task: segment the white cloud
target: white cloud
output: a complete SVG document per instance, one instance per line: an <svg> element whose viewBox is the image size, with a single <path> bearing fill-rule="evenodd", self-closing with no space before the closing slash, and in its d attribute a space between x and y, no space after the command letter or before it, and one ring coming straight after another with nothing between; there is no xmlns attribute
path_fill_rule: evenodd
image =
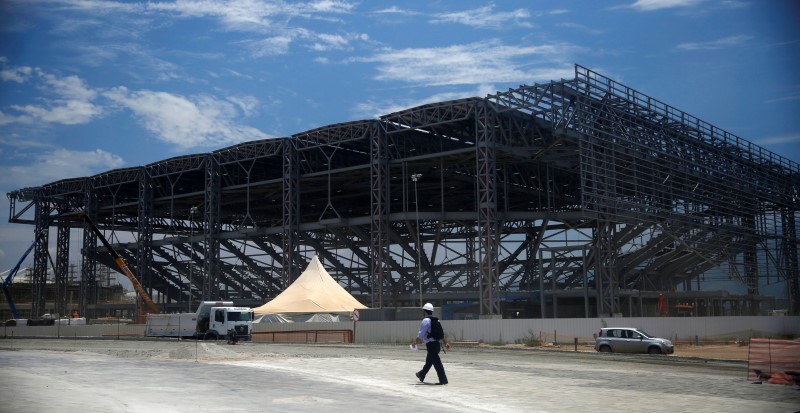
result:
<svg viewBox="0 0 800 413"><path fill-rule="evenodd" d="M308 48L317 51L341 50L350 47L350 41L369 41L369 35L362 33L330 34L324 33L317 33L301 28L288 29L277 36L264 38L256 41L245 42L248 46L255 57L264 57L285 54L288 52L292 44L300 40L305 41Z"/></svg>
<svg viewBox="0 0 800 413"><path fill-rule="evenodd" d="M228 145L250 140L268 138L269 136L254 128L235 123L235 118L239 116L239 108L247 113L251 112L258 102L250 97L234 101L222 100L206 95L189 98L164 92L152 91L131 91L124 87L117 87L103 94L104 96L131 110L145 128L154 134L159 139L183 149L195 147L204 147Z"/></svg>
<svg viewBox="0 0 800 413"><path fill-rule="evenodd" d="M468 90L438 93L421 99L411 99L388 101L383 98L378 102L372 100L356 105L353 110L353 115L357 118L377 118L384 115L430 103L440 102L460 99L472 97L483 97L497 92L496 86L484 84L485 85L479 85L474 89Z"/></svg>
<svg viewBox="0 0 800 413"><path fill-rule="evenodd" d="M15 67L13 68L0 70L0 80L5 81L9 81L19 83L23 83L27 81L33 73L34 69L30 67L24 66L22 67Z"/></svg>
<svg viewBox="0 0 800 413"><path fill-rule="evenodd" d="M255 41L247 42L254 57L264 57L284 54L288 52L290 46L294 39L294 36L287 34L278 36L270 37Z"/></svg>
<svg viewBox="0 0 800 413"><path fill-rule="evenodd" d="M573 30L579 30L586 33L593 35L597 35L605 33L605 30L591 28L585 25L580 24L572 22L565 22L559 23L556 26Z"/></svg>
<svg viewBox="0 0 800 413"><path fill-rule="evenodd" d="M510 25L514 25L524 27L532 27L531 23L524 20L531 16L527 9L518 9L508 12L494 12L494 5L492 4L481 8L459 12L440 14L430 21L433 23L454 23L481 28L486 28L501 29Z"/></svg>
<svg viewBox="0 0 800 413"><path fill-rule="evenodd" d="M70 100L91 101L97 96L97 92L88 87L83 80L76 76L58 77L51 75L44 75L43 77L47 87L62 97Z"/></svg>
<svg viewBox="0 0 800 413"><path fill-rule="evenodd" d="M337 0L324 0L300 2L268 2L257 0L198 0L141 2L133 3L123 1L73 1L61 0L57 6L63 9L82 12L80 17L67 16L63 19L54 19L58 25L58 30L67 36L74 32L87 31L103 38L125 39L128 43L116 48L97 49L94 44L84 45L71 40L66 46L72 48L83 48L89 62L99 65L123 53L134 53L137 59L153 59L137 49L137 39L152 29L174 24L176 20L193 20L205 25L214 21L222 31L254 34L260 37L243 40L238 43L250 48L256 58L285 54L296 40L304 40L303 46L316 50L339 49L343 47L338 34L316 34L296 21L303 20L316 21L320 20L337 21L338 16L351 13L357 3ZM116 25L106 24L108 13L114 13ZM151 66L160 70L166 62L150 61ZM343 35L343 40L361 39L362 35ZM173 77L174 68L164 78ZM42 6L43 13L51 11Z"/></svg>
<svg viewBox="0 0 800 413"><path fill-rule="evenodd" d="M26 139L17 133L12 133L5 135L0 135L0 145L6 145L13 146L15 150L23 150L32 149L37 150L41 149L49 151L53 148L52 144L32 139Z"/></svg>
<svg viewBox="0 0 800 413"><path fill-rule="evenodd" d="M149 91L130 91L124 87L119 87L103 92L90 88L82 79L76 76L61 77L30 68L11 68L4 71L17 75L0 76L1 80L31 82L44 94L36 98L36 104L19 104L0 109L0 125L19 124L34 125L51 124L75 125L88 123L104 113L104 108L96 103L101 96L130 109L146 128L155 134L157 138L181 148L237 143L248 140L267 138L265 134L254 128L237 124L234 120L241 115L251 116L259 105L258 100L253 96L235 97L223 100L208 96L195 97L191 99L163 92Z"/></svg>
<svg viewBox="0 0 800 413"><path fill-rule="evenodd" d="M187 18L203 18L208 17L217 18L229 29L239 31L253 30L269 26L271 22L269 17L281 14L281 10L278 5L247 0L237 1L238 2L202 1L154 2L147 4L147 9L152 12L164 12Z"/></svg>
<svg viewBox="0 0 800 413"><path fill-rule="evenodd" d="M93 11L100 15L115 14L124 12L133 13L140 12L143 10L141 4L122 1L103 0L99 1L87 1L57 0L52 3L58 3L58 6L62 8L67 8L78 9L86 11Z"/></svg>
<svg viewBox="0 0 800 413"><path fill-rule="evenodd" d="M736 36L731 36L716 40L707 42L687 43L680 44L676 46L678 49L691 51L700 50L718 50L741 46L753 38L752 36L744 35L738 35Z"/></svg>
<svg viewBox="0 0 800 413"><path fill-rule="evenodd" d="M250 96L239 97L231 96L226 99L236 105L237 105L244 115L248 117L252 116L256 113L256 109L259 105L259 102L257 98Z"/></svg>
<svg viewBox="0 0 800 413"><path fill-rule="evenodd" d="M55 181L68 177L79 177L90 176L104 170L118 168L124 165L123 159L119 156L99 149L92 151L76 151L60 148L52 148L49 150L37 153L34 158L23 165L6 166L3 174L0 174L0 187L7 188L11 186L18 188L36 186ZM80 162L75 161L80 158Z"/></svg>
<svg viewBox="0 0 800 413"><path fill-rule="evenodd" d="M317 18L332 15L348 13L353 9L354 4L349 2L327 0L297 3L291 2L266 2L253 0L225 1L205 0L207 1L181 1L170 3L148 3L147 10L174 13L182 17L203 18L209 17L219 19L225 28L232 31L249 31L278 32L285 27L283 22L296 18Z"/></svg>
<svg viewBox="0 0 800 413"><path fill-rule="evenodd" d="M637 0L632 3L621 6L612 7L612 9L622 9L626 8L646 12L670 9L682 9L681 13L689 12L696 16L712 12L721 9L738 9L747 8L753 6L752 2L745 0L717 0L713 1L703 0Z"/></svg>
<svg viewBox="0 0 800 413"><path fill-rule="evenodd" d="M796 95L792 96L787 96L779 98L771 99L765 101L764 103L772 104L777 103L781 103L792 102L800 100L800 95Z"/></svg>
<svg viewBox="0 0 800 413"><path fill-rule="evenodd" d="M45 73L38 69L26 67L13 67L4 70L0 76L0 80L21 83L32 83L43 92L44 96L37 97L36 104L23 104L11 105L0 111L0 125L4 125L16 123L25 124L46 124L51 123L68 125L85 124L102 114L102 108L94 103L98 93L87 86L83 80L76 76L61 77Z"/></svg>
<svg viewBox="0 0 800 413"><path fill-rule="evenodd" d="M334 13L347 13L351 11L355 5L354 3L342 1L326 0L321 0L308 3L306 8L317 12Z"/></svg>
<svg viewBox="0 0 800 413"><path fill-rule="evenodd" d="M672 8L687 7L692 6L699 3L700 0L637 0L628 7L641 11L652 11Z"/></svg>
<svg viewBox="0 0 800 413"><path fill-rule="evenodd" d="M419 13L418 12L414 12L406 9L402 9L396 6L391 6L391 7L379 10L374 11L373 13L380 14L391 14L412 15L418 15Z"/></svg>
<svg viewBox="0 0 800 413"><path fill-rule="evenodd" d="M762 146L771 145L778 145L794 143L800 143L800 133L796 134L793 134L777 136L768 137L755 140L752 142Z"/></svg>
<svg viewBox="0 0 800 413"><path fill-rule="evenodd" d="M573 70L570 57L578 48L568 44L548 44L533 46L506 46L495 40L476 43L437 48L407 49L397 50L389 49L380 51L372 57L355 59L353 61L374 62L379 63L377 80L396 81L429 86L446 85L498 83L514 82L528 83L540 80L548 80L573 76ZM548 62L538 66L530 66L531 61Z"/></svg>
<svg viewBox="0 0 800 413"><path fill-rule="evenodd" d="M97 116L102 112L101 108L89 102L77 100L56 100L47 106L27 105L13 105L9 107L21 114L7 119L10 123L16 123L33 124L42 122L47 123L54 123L66 125L72 125L85 124Z"/></svg>
<svg viewBox="0 0 800 413"><path fill-rule="evenodd" d="M342 49L348 45L348 40L344 37L340 35L320 34L315 37L317 37L317 41L313 44L312 49L319 51L324 51L334 49Z"/></svg>

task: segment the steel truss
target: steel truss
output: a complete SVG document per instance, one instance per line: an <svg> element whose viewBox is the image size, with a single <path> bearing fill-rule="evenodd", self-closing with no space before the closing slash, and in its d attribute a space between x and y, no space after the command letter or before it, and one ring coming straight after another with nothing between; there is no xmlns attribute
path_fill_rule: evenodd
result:
<svg viewBox="0 0 800 413"><path fill-rule="evenodd" d="M379 119L336 124L278 139L247 142L210 153L175 157L141 167L113 170L89 178L69 179L9 193L11 222L33 224L37 232L58 211L58 282L63 282L69 239L62 227L83 228L75 215L85 209L133 267L147 291L168 309L207 299L231 299L243 304L259 304L277 295L297 277L313 254L318 254L328 270L348 291L372 307L411 305L421 290L427 302L476 302L483 317L501 315L501 301L522 296L540 304L539 316L558 316L554 305L549 314L545 302L572 295L579 299L581 316L622 313L633 294L691 290L693 282L715 273L742 281L751 297L758 298L760 282L786 283L794 314L799 314L797 225L800 167L793 162L579 65L574 78L512 89L489 96L429 104L385 115ZM81 312L96 301L94 261L109 261L90 232L84 227ZM43 286L46 246L35 250L35 281ZM422 175L412 186L411 174Z"/></svg>

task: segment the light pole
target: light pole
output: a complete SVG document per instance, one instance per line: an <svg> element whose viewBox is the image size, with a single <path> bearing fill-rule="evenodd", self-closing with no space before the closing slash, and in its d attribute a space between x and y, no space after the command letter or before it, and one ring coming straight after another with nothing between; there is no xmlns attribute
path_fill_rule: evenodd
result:
<svg viewBox="0 0 800 413"><path fill-rule="evenodd" d="M190 254L189 280L188 291L189 295L188 300L188 312L191 312L192 302L192 289L193 267L193 243L194 215L198 209L197 207L191 207L190 210L190 240L189 238Z"/></svg>
<svg viewBox="0 0 800 413"><path fill-rule="evenodd" d="M422 299L422 271L421 267L420 234L419 211L418 203L417 184L418 179L422 177L422 174L416 173L411 175L411 178L414 183L415 203L416 215L417 237L417 248L416 246L418 257L417 255L418 270L419 292L419 305L421 308L423 304Z"/></svg>

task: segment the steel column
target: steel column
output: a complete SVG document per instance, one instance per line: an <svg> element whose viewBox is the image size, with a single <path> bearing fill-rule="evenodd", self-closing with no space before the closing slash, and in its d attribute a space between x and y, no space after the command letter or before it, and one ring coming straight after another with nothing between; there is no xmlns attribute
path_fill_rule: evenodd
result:
<svg viewBox="0 0 800 413"><path fill-rule="evenodd" d="M140 168L138 180L139 186L137 230L138 232L138 242L137 242L135 275L149 296L154 297L154 283L152 267L153 259L153 230L152 226L153 214L153 189L151 180L148 172L146 168Z"/></svg>
<svg viewBox="0 0 800 413"><path fill-rule="evenodd" d="M46 310L46 286L48 267L48 250L49 234L50 208L48 203L41 199L36 203L35 218L36 224L35 233L40 235L34 249L33 286L33 295L30 317L34 318L42 316Z"/></svg>
<svg viewBox="0 0 800 413"><path fill-rule="evenodd" d="M286 289L300 274L295 265L299 243L299 230L300 212L299 197L300 189L298 152L296 142L292 139L285 139L283 147L283 165L282 192L283 205L282 238L283 243L282 260L282 289Z"/></svg>
<svg viewBox="0 0 800 413"><path fill-rule="evenodd" d="M219 164L216 157L207 156L205 167L205 193L204 216L205 227L204 236L204 255L202 281L202 296L204 300L216 300L220 298L219 281L221 276L220 257L220 242L219 237L221 229L221 181Z"/></svg>
<svg viewBox="0 0 800 413"><path fill-rule="evenodd" d="M797 225L797 217L798 211L793 209L787 209L782 212L781 219L783 231L783 236L781 240L782 253L785 263L789 301L789 309L792 315L800 315L800 263L798 257L798 249L800 242L798 242Z"/></svg>
<svg viewBox="0 0 800 413"><path fill-rule="evenodd" d="M90 318L95 314L88 314L88 307L97 303L97 286L96 277L97 261L94 252L97 242L97 236L88 224L84 222L83 226L82 245L82 258L79 301L79 314L84 317ZM86 180L84 190L85 195L84 202L84 211L90 219L96 220L96 214L97 202L92 185L90 180Z"/></svg>
<svg viewBox="0 0 800 413"><path fill-rule="evenodd" d="M386 252L389 247L388 232L388 219L390 203L389 182L389 155L387 147L387 135L383 125L374 121L371 126L370 151L371 224L370 229L371 246L370 250L371 266L370 282L371 292L371 307L376 308L383 308L384 287L387 286L390 275L384 262Z"/></svg>
<svg viewBox="0 0 800 413"><path fill-rule="evenodd" d="M70 228L68 223L60 222L57 226L57 244L56 249L55 276L55 289L54 293L55 305L55 311L63 316L68 315L67 302L67 290L69 267Z"/></svg>
<svg viewBox="0 0 800 413"><path fill-rule="evenodd" d="M479 287L481 315L500 315L499 298L495 293L498 284L497 261L499 235L497 225L497 187L496 138L497 116L490 106L488 102L484 101L477 105L476 124L476 159L478 224L480 236L479 245L480 282Z"/></svg>

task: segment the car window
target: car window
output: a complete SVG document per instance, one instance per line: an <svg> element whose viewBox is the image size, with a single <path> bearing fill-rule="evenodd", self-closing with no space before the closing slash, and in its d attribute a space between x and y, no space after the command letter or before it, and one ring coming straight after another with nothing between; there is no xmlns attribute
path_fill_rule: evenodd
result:
<svg viewBox="0 0 800 413"><path fill-rule="evenodd" d="M631 338L636 339L640 339L642 337L638 332L633 331L628 333L631 333Z"/></svg>

